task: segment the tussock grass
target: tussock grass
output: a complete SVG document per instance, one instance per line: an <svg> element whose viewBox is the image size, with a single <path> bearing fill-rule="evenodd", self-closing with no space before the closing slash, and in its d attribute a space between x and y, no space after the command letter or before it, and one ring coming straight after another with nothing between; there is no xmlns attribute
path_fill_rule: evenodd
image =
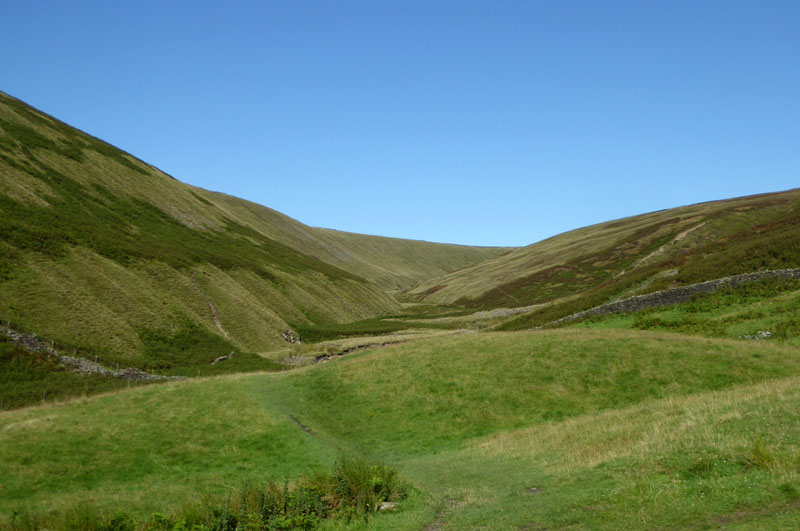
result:
<svg viewBox="0 0 800 531"><path fill-rule="evenodd" d="M317 472L303 476L291 484L286 480L281 484L271 479L262 484L247 481L226 496L216 498L209 496L201 502L187 503L168 514L157 512L145 517L137 517L121 510L104 514L92 505L83 504L44 516L28 510L13 514L10 520L11 528L17 531L57 530L72 531L196 530L235 531L242 529L263 530L298 529L313 529L329 520L352 521L355 517L366 523L385 501L393 505L407 496L408 487L390 467L351 458L344 458L336 462L331 472Z"/></svg>
<svg viewBox="0 0 800 531"><path fill-rule="evenodd" d="M56 405L0 413L0 458L3 474L0 514L9 518L13 511L34 508L41 513L60 512L83 503L90 503L103 513L123 510L139 517L158 511L168 511L202 494L221 496L248 477L296 478L301 471L332 466L336 456L324 443L308 436L283 413L253 397L251 379L242 377L221 377L163 384Z"/></svg>
<svg viewBox="0 0 800 531"><path fill-rule="evenodd" d="M797 377L687 396L651 400L625 408L506 432L473 442L468 448L418 460L406 468L432 491L441 489L462 502L448 517L450 529L488 527L499 529L522 527L614 529L706 529L733 522L747 528L794 528L798 521L800 453L797 428L799 400Z"/></svg>
<svg viewBox="0 0 800 531"><path fill-rule="evenodd" d="M311 228L253 203L184 185L127 154L0 93L0 318L81 355L191 376L279 367L249 352L289 352L297 357L406 335L419 339L293 371L204 378L145 387L0 413L0 523L30 528L215 529L324 526L387 529L560 528L583 529L756 527L797 528L800 523L800 359L797 354L797 286L767 282L705 296L673 308L583 322L575 328L532 333L450 334L449 328L505 320L504 314L473 315L476 309L544 304L507 326L531 326L619 297L758 269L797 266L800 262L800 190L698 205L583 228L513 252L397 240ZM24 400L34 384L73 393L74 379L0 341L1 382ZM399 498L410 495L397 510L370 517L379 501ZM281 334L292 327L313 344L288 347ZM774 332L769 341L724 340L764 329ZM386 294L420 283L402 304ZM233 359L211 366L213 358L231 352ZM472 309L435 306L456 301ZM394 470L414 483L408 489Z"/></svg>

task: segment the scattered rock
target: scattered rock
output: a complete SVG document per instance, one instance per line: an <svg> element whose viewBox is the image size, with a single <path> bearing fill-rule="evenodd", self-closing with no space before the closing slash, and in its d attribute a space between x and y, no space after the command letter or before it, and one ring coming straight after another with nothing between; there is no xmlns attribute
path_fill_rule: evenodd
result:
<svg viewBox="0 0 800 531"><path fill-rule="evenodd" d="M215 360L210 363L213 365L225 361L232 358L234 356L234 352L233 351L228 354L229 355L224 355L216 358Z"/></svg>
<svg viewBox="0 0 800 531"><path fill-rule="evenodd" d="M759 340L767 339L772 336L771 332L767 331L759 331L753 335L746 335L738 336L742 339Z"/></svg>
<svg viewBox="0 0 800 531"><path fill-rule="evenodd" d="M302 344L300 338L293 331L289 330L285 330L282 334L282 338L287 342L291 344Z"/></svg>
<svg viewBox="0 0 800 531"><path fill-rule="evenodd" d="M391 511L396 510L397 506L397 503L393 502L383 501L385 502L380 503L377 508L376 510L379 511L389 510Z"/></svg>
<svg viewBox="0 0 800 531"><path fill-rule="evenodd" d="M321 354L314 358L314 363L324 363L335 357L343 356L354 352L367 349L380 348L388 346L401 344L407 342L407 340L402 341L390 341L379 343L373 343L361 345L344 349L330 353Z"/></svg>

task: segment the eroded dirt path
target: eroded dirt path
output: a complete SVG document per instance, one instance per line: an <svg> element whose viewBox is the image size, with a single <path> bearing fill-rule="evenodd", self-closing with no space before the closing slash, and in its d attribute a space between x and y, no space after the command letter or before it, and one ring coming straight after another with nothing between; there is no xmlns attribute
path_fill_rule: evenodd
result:
<svg viewBox="0 0 800 531"><path fill-rule="evenodd" d="M660 247L645 257L634 264L633 268L635 268L642 264L647 262L652 258L661 254L663 254L667 247L683 240L687 235L696 230L704 226L707 222L703 222L682 232L677 235L670 241Z"/></svg>
<svg viewBox="0 0 800 531"><path fill-rule="evenodd" d="M227 333L224 329L219 318L218 312L215 306L211 300L200 287L196 279L196 272L192 270L192 280L194 285L203 297L207 303L209 307L215 322L216 326L221 333L226 339L231 340Z"/></svg>

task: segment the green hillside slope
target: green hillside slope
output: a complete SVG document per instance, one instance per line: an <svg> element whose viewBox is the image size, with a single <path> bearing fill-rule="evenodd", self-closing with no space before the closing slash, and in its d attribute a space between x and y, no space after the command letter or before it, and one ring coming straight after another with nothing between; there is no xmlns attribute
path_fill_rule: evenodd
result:
<svg viewBox="0 0 800 531"><path fill-rule="evenodd" d="M211 360L231 350L263 351L286 343L284 334L295 324L341 323L393 312L400 306L384 290L403 286L498 255L503 249L472 248L348 234L311 228L269 209L250 202L188 186L104 142L76 130L0 92L0 320L101 361L161 369L176 368L180 359L165 360L164 352L179 358L182 340L198 329L220 348L203 355Z"/></svg>
<svg viewBox="0 0 800 531"><path fill-rule="evenodd" d="M411 298L440 303L459 303L476 308L517 307L572 299L577 301L563 311L582 309L621 296L645 293L672 286L689 284L731 275L767 269L798 267L800 263L800 189L782 192L693 205L613 221L568 232L482 263L423 283L409 292Z"/></svg>

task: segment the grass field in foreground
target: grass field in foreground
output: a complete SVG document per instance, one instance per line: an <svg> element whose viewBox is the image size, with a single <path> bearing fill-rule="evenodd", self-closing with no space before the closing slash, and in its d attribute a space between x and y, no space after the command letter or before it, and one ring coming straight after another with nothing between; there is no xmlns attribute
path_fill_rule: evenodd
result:
<svg viewBox="0 0 800 531"><path fill-rule="evenodd" d="M108 510L124 508L140 515L150 511L165 510L209 492L223 493L228 486L238 486L245 477L294 477L311 467L332 465L335 455L321 441L309 437L286 415L256 398L248 378L236 376L178 382L74 401L60 405L29 408L0 415L0 462L2 490L0 513L6 518L15 510L27 508L37 511L66 510L82 503L91 503Z"/></svg>
<svg viewBox="0 0 800 531"><path fill-rule="evenodd" d="M310 370L294 372L273 380L261 380L265 400L297 411L296 415L315 430L359 448L388 457L428 453L456 447L466 440L524 426L620 408L646 400L730 387L734 385L800 374L800 358L794 349L778 345L704 339L671 334L630 331L598 331L561 330L533 333L471 334L405 344L356 355Z"/></svg>
<svg viewBox="0 0 800 531"><path fill-rule="evenodd" d="M751 385L736 386L728 390L646 401L626 408L505 432L474 441L466 448L425 456L406 463L405 471L424 491L439 493L439 510L448 529L490 528L495 529L707 529L733 523L749 529L796 529L800 520L800 390L798 377Z"/></svg>
<svg viewBox="0 0 800 531"><path fill-rule="evenodd" d="M109 511L120 508L143 517L151 511L166 512L205 493L222 495L248 477L295 478L313 468L329 468L339 455L356 455L395 466L417 489L396 513L379 515L368 524L375 528L473 527L596 528L708 527L724 521L745 525L755 518L786 527L797 524L800 456L800 358L795 349L779 344L684 337L673 334L630 331L560 330L540 333L478 334L444 337L355 354L332 362L285 373L244 375L158 385L79 401L0 414L1 521L23 507L45 514L87 502ZM305 432L292 418L314 432Z"/></svg>

